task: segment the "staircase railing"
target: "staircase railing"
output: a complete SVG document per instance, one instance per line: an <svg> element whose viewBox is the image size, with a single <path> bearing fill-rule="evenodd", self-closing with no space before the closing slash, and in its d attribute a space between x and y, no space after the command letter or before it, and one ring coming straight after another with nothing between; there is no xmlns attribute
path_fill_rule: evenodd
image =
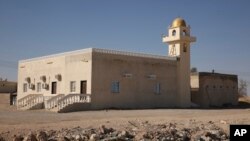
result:
<svg viewBox="0 0 250 141"><path fill-rule="evenodd" d="M27 106L27 101L28 101L37 95L35 94L30 94L26 96L25 96L20 99L18 99L17 104L18 108L21 108Z"/></svg>
<svg viewBox="0 0 250 141"><path fill-rule="evenodd" d="M64 94L59 94L49 99L45 102L45 108L48 109L53 109L53 108L57 107L58 103L58 101L64 97Z"/></svg>
<svg viewBox="0 0 250 141"><path fill-rule="evenodd" d="M43 102L44 101L43 94L30 94L18 100L18 108L23 109L21 108L28 109L29 109L34 106Z"/></svg>
<svg viewBox="0 0 250 141"><path fill-rule="evenodd" d="M65 96L59 100L58 101L58 111L71 104L76 103L89 103L91 102L91 98L90 94L69 94Z"/></svg>

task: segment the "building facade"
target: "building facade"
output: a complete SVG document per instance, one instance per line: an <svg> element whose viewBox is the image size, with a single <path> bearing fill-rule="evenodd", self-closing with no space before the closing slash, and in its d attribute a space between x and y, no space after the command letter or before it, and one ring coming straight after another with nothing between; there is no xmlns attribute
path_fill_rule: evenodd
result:
<svg viewBox="0 0 250 141"><path fill-rule="evenodd" d="M108 108L146 108L191 107L190 80L190 44L196 41L196 38L191 36L190 32L190 28L182 18L176 18L172 23L168 30L168 35L163 37L163 42L169 44L169 49L168 56L162 56L147 54L120 51L91 48L36 58L19 61L18 72L18 109L28 109L45 108L52 111L60 112L64 112L80 110L103 109Z"/></svg>
<svg viewBox="0 0 250 141"><path fill-rule="evenodd" d="M221 107L226 106L237 105L238 103L238 82L237 75L223 74L211 72L201 72L197 73L192 73L191 76L191 89L192 87L191 96L191 101L196 104L197 104L201 107L205 108L214 107Z"/></svg>
<svg viewBox="0 0 250 141"><path fill-rule="evenodd" d="M77 99L81 94L86 101L81 104L76 104L71 109L75 109L80 106L85 109L87 107L91 109L118 108L152 108L175 107L180 107L176 96L177 90L177 73L176 75L177 68L176 57L171 57L150 55L101 49L90 48L77 51L56 55L28 60L22 61L19 63L18 88L18 99L21 99L32 96L31 101L35 99L42 99L40 106L34 104L35 108L42 108L43 102L46 102L55 97L61 96L60 100L67 95L71 100L72 96Z"/></svg>
<svg viewBox="0 0 250 141"><path fill-rule="evenodd" d="M16 99L17 93L16 95L17 89L17 82L3 81L1 79L0 84L0 107L9 107L11 105L15 105L16 103Z"/></svg>

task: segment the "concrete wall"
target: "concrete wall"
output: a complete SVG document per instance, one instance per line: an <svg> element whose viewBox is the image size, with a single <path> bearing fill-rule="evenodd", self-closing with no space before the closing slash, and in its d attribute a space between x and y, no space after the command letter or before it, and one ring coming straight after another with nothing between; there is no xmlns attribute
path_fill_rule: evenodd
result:
<svg viewBox="0 0 250 141"><path fill-rule="evenodd" d="M42 94L47 97L52 96L58 94L67 94L71 93L70 90L70 81L76 81L76 91L73 93L80 93L80 80L87 80L87 93L91 93L91 52L80 52L78 53L68 54L56 56L37 58L28 60L20 61L18 71L18 99L19 99L29 94ZM26 93L23 90L23 86L26 82L29 86L29 83L25 80L28 76L31 80L30 84L34 84L36 88L32 89L28 88ZM40 92L38 92L37 83L48 84L48 89L42 88ZM53 81L57 83L56 94L52 94L51 86ZM46 81L44 83L41 79L41 75L46 77ZM56 75L61 74L61 80L57 79Z"/></svg>
<svg viewBox="0 0 250 141"><path fill-rule="evenodd" d="M86 53L67 56L65 62L65 87L64 85L65 92L63 93L67 94L71 93L75 93L79 94L80 92L80 82L83 81L87 81L87 93L91 94L91 80L92 62L92 54L93 53L90 52ZM70 92L70 81L76 81L76 91L74 92Z"/></svg>
<svg viewBox="0 0 250 141"><path fill-rule="evenodd" d="M199 90L194 90L193 88L191 101L203 107L209 107L213 106L218 107L225 105L237 105L238 101L238 88L237 90L238 82L237 77L236 75L232 75L213 73L199 73Z"/></svg>
<svg viewBox="0 0 250 141"><path fill-rule="evenodd" d="M0 107L6 107L10 106L11 98L10 100L11 96L10 98L10 93L0 93Z"/></svg>
<svg viewBox="0 0 250 141"><path fill-rule="evenodd" d="M89 49L81 51L75 51L72 53L66 53L20 61L18 71L18 99L19 99L29 94L44 94L46 98L53 96L51 93L51 82L57 82L57 94L70 94L70 81L76 81L76 91L73 93L80 93L80 81L87 81L87 93L91 93L91 104L90 109L119 108L152 108L175 107L179 107L179 97L177 94L177 62L175 58L134 53L96 49ZM115 93L111 92L112 82L117 81L120 83L120 93ZM23 84L28 83L26 79L27 77L31 79L30 84L34 84L36 88L32 89L28 88L27 92L23 92ZM44 83L49 85L49 89L42 89L40 93L37 90L37 83ZM160 86L160 93L156 93L156 87L158 83ZM59 80L54 77L59 73L63 79ZM41 76L45 76L47 81L43 82L41 79ZM75 107L71 107L66 110L68 110ZM79 104L76 108L79 109Z"/></svg>
<svg viewBox="0 0 250 141"><path fill-rule="evenodd" d="M158 59L132 56L109 54L93 52L93 56L92 77L92 101L91 105L93 109L112 108L152 108L167 107L171 107L180 106L176 103L177 99L176 84L177 79L176 72L176 61L164 59ZM111 86L113 81L118 81L120 84L120 93L111 93ZM154 92L154 88L158 82L160 84L161 90L159 95ZM132 77L125 77L124 74L130 74ZM149 78L150 74L151 76L155 75L155 78Z"/></svg>
<svg viewBox="0 0 250 141"><path fill-rule="evenodd" d="M190 84L192 89L199 89L199 77L198 73L191 73L190 77L191 83Z"/></svg>
<svg viewBox="0 0 250 141"><path fill-rule="evenodd" d="M1 81L0 82L0 107L9 107L7 106L13 105L13 100L16 98L13 98L17 95L13 94L17 92L17 82Z"/></svg>

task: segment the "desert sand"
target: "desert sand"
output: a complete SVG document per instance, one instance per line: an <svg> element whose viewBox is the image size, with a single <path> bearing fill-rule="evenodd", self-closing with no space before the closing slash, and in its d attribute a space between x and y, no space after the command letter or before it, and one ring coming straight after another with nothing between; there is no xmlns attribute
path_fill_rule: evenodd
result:
<svg viewBox="0 0 250 141"><path fill-rule="evenodd" d="M250 125L250 108L245 105L237 108L215 109L156 109L134 110L110 110L88 111L84 111L68 113L54 113L49 111L43 110L38 110L22 111L18 110L14 107L5 107L0 108L0 135L5 136L3 135L8 134L9 138L12 136L22 134L27 134L31 131L44 130L60 130L62 129L79 127L88 129L91 128L99 128L101 124L106 126L104 127L110 127L121 131L130 126L135 126L130 124L135 122L140 123L149 123L153 125L176 123L178 124L178 126L188 127L195 126L191 124L204 125L207 123L212 123L224 130L229 135L229 124L246 124Z"/></svg>

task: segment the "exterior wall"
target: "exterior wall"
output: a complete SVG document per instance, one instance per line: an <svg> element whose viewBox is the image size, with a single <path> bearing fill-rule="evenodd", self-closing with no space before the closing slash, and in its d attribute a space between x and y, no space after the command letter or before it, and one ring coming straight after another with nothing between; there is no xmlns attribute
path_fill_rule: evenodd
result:
<svg viewBox="0 0 250 141"><path fill-rule="evenodd" d="M60 89L64 87L64 81L60 82L56 80L55 75L60 74L62 74L62 79L64 79L65 58L66 57L62 56L60 57L47 58L43 59L33 60L22 62L19 63L18 74L18 99L29 94L44 94L44 96L51 96L51 83L53 82L57 82L57 92L62 94L64 89ZM31 84L35 85L35 89L28 88L26 93L23 91L24 87L23 86L25 82L28 86L29 84L25 79L28 77L30 78L30 85ZM42 87L40 92L37 91L37 83L46 84L50 85L48 89L43 88ZM46 78L45 82L41 81L41 76L45 76Z"/></svg>
<svg viewBox="0 0 250 141"><path fill-rule="evenodd" d="M190 77L191 81L191 88L194 89L199 89L199 77L198 73L191 73Z"/></svg>
<svg viewBox="0 0 250 141"><path fill-rule="evenodd" d="M91 94L91 103L86 108L86 103L83 107L76 105L77 109L85 108L93 109L116 108L152 108L175 107L180 107L180 103L176 102L180 98L177 94L177 62L175 57L158 56L125 52L97 49L88 49L81 51L75 51L72 53L66 53L20 61L19 63L18 76L18 99L19 99L29 94L43 94L47 98L60 94L71 94L70 89L70 81L76 81L76 91L73 93L80 93L80 81L87 81L87 93ZM119 93L114 93L111 91L112 83L116 81L120 82L120 89ZM46 89L42 88L40 93L37 90L37 83L48 84L50 88ZM35 85L34 89L28 88L26 93L23 90L24 83ZM52 94L52 82L57 82L57 92L56 94ZM61 81L55 77L57 74L61 74ZM158 84L161 93L157 93L156 89ZM46 80L44 83L40 76L45 76ZM31 78L29 83L26 78ZM74 108L70 106L67 110Z"/></svg>
<svg viewBox="0 0 250 141"><path fill-rule="evenodd" d="M237 105L238 101L238 95L237 97L238 89L237 90L238 82L237 77L236 75L232 75L213 73L199 73L199 90L197 91L193 91L192 94L192 101L197 104L203 107L209 107L213 106L218 107L226 105Z"/></svg>
<svg viewBox="0 0 250 141"><path fill-rule="evenodd" d="M15 93L17 92L17 83L15 82L4 81L0 81L0 107L6 107L12 105L16 104L15 103L16 95Z"/></svg>
<svg viewBox="0 0 250 141"><path fill-rule="evenodd" d="M112 108L150 108L171 107L175 107L179 106L176 102L177 100L176 93L177 95L176 78L177 65L175 60L160 59L141 57L123 55L119 55L102 53L94 52L93 55L92 78L92 90L91 105L93 109ZM118 81L120 85L120 93L111 93L111 86L113 81ZM155 93L154 89L157 83L160 83L160 94ZM130 74L132 77L125 77L124 74ZM149 78L150 74L152 76L157 76L154 78Z"/></svg>
<svg viewBox="0 0 250 141"><path fill-rule="evenodd" d="M188 52L185 52L181 51L181 56L177 61L177 81L178 101L177 101L180 105L182 107L189 107L191 106L191 102L190 85L190 47L188 44L187 51ZM183 50L183 47L182 48Z"/></svg>
<svg viewBox="0 0 250 141"><path fill-rule="evenodd" d="M10 93L0 93L0 107L5 107L10 106L11 99L10 98Z"/></svg>
<svg viewBox="0 0 250 141"><path fill-rule="evenodd" d="M18 99L19 99L29 94L42 94L46 97L50 97L56 95L52 94L52 90L51 88L52 82L56 82L57 84L56 94L68 94L72 92L70 92L70 81L76 81L76 91L73 93L80 93L80 80L87 80L87 93L91 93L91 52L87 51L82 52L78 52L64 55L44 57L21 61L19 62L18 75ZM24 83L29 83L25 79L27 78L28 76L31 80L30 84L34 84L36 88L32 89L28 88L26 93L23 91L23 87ZM40 92L37 91L37 83L39 82L42 84L49 84L49 89L42 88ZM46 81L44 83L41 79L41 75L46 77ZM61 80L57 79L55 76L59 74L61 75Z"/></svg>
<svg viewBox="0 0 250 141"><path fill-rule="evenodd" d="M74 55L68 56L67 55L65 62L65 87L64 85L65 90L65 94L74 93L79 94L80 92L80 82L82 81L86 81L87 83L87 93L90 94L91 94L91 88L92 66L92 53L90 52L87 53ZM70 81L76 81L76 91L74 92L70 92Z"/></svg>

